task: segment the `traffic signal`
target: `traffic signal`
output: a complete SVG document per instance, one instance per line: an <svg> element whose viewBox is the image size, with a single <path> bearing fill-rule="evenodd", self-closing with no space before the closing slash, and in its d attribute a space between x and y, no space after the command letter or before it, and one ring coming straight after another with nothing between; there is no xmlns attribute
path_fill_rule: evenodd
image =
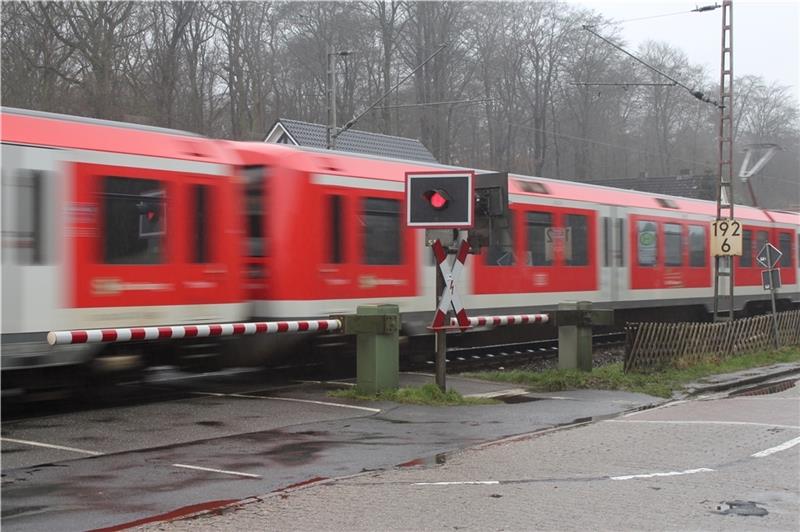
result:
<svg viewBox="0 0 800 532"><path fill-rule="evenodd" d="M439 189L433 189L426 191L423 195L428 201L433 209L437 210L441 210L446 209L448 205L450 200L449 196L446 191Z"/></svg>
<svg viewBox="0 0 800 532"><path fill-rule="evenodd" d="M451 172L432 172L428 173L406 173L407 226L411 227L430 228L468 228L473 225L474 197L472 172L455 173Z"/></svg>

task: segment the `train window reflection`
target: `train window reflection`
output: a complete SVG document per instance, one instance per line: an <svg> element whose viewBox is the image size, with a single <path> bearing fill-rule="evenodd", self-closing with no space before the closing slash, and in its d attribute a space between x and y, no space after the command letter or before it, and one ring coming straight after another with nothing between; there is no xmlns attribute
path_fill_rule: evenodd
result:
<svg viewBox="0 0 800 532"><path fill-rule="evenodd" d="M210 262L208 250L209 246L209 233L206 220L209 213L208 204L208 191L209 187L204 185L194 185L194 194L195 208L194 212L195 224L195 230L192 236L193 240L193 263L205 263Z"/></svg>
<svg viewBox="0 0 800 532"><path fill-rule="evenodd" d="M792 257L791 242L792 238L790 233L780 233L779 238L778 247L782 254L780 261L780 267L792 267Z"/></svg>
<svg viewBox="0 0 800 532"><path fill-rule="evenodd" d="M742 255L740 256L739 263L740 267L752 267L753 252L752 247L752 231L744 228L742 239Z"/></svg>
<svg viewBox="0 0 800 532"><path fill-rule="evenodd" d="M689 228L689 265L692 267L704 267L706 264L706 230L704 226L690 225Z"/></svg>
<svg viewBox="0 0 800 532"><path fill-rule="evenodd" d="M668 266L682 266L682 252L683 248L682 237L682 229L681 225L668 223L664 224L665 244L665 264Z"/></svg>
<svg viewBox="0 0 800 532"><path fill-rule="evenodd" d="M527 252L527 265L540 266L548 266L552 264L552 241L547 235L552 226L552 214L543 212L527 212L528 247Z"/></svg>
<svg viewBox="0 0 800 532"><path fill-rule="evenodd" d="M567 214L565 224L567 229L567 233L570 237L567 241L565 247L565 261L567 265L574 266L583 266L588 265L588 219L586 215Z"/></svg>
<svg viewBox="0 0 800 532"><path fill-rule="evenodd" d="M16 179L3 179L3 195L4 199L2 237L4 250L3 255L4 263L7 257L14 257L14 261L19 264L44 264L44 240L43 236L44 214L43 206L45 201L44 194L44 181L42 172L25 170L20 172Z"/></svg>
<svg viewBox="0 0 800 532"><path fill-rule="evenodd" d="M495 233L492 240L485 253L484 258L486 266L511 266L515 264L515 258L513 242L513 229L514 223L513 212L509 212L509 223L507 228L502 228Z"/></svg>
<svg viewBox="0 0 800 532"><path fill-rule="evenodd" d="M367 265L388 265L401 264L400 202L392 199L376 198L365 198L363 202L364 246L364 260Z"/></svg>
<svg viewBox="0 0 800 532"><path fill-rule="evenodd" d="M335 264L343 263L343 232L344 230L342 216L342 201L343 197L339 195L333 195L328 197L329 209L329 231L328 242L330 247L328 255L328 262Z"/></svg>
<svg viewBox="0 0 800 532"><path fill-rule="evenodd" d="M103 205L103 261L109 264L158 264L164 261L163 245L167 227L164 186L157 180L107 177L103 181L102 201Z"/></svg>
<svg viewBox="0 0 800 532"><path fill-rule="evenodd" d="M624 235L625 231L625 219L616 219L615 222L617 236L616 259L616 266L625 266L625 245L624 247L625 239Z"/></svg>
<svg viewBox="0 0 800 532"><path fill-rule="evenodd" d="M263 166L252 166L244 168L243 172L246 180L246 202L247 232L247 248L248 256L253 257L264 257L266 254L266 249L264 231L264 213L265 179Z"/></svg>
<svg viewBox="0 0 800 532"><path fill-rule="evenodd" d="M757 231L756 244L752 252L755 255L757 255L761 249L765 246L768 241L768 231Z"/></svg>
<svg viewBox="0 0 800 532"><path fill-rule="evenodd" d="M655 266L657 262L657 223L650 221L637 221L637 250L638 264L641 266Z"/></svg>

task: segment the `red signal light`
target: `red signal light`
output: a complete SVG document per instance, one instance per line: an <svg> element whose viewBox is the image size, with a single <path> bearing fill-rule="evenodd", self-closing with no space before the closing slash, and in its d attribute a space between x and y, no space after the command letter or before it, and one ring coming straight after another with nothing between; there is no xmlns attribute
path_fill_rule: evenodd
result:
<svg viewBox="0 0 800 532"><path fill-rule="evenodd" d="M434 209L439 210L446 208L450 200L448 195L442 190L438 189L432 189L434 190L429 190L424 193L424 197L427 199L429 203Z"/></svg>

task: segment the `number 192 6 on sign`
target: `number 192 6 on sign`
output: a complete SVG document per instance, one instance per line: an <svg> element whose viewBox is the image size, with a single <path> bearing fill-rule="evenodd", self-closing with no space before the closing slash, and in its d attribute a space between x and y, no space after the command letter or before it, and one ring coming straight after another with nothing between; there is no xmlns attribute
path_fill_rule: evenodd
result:
<svg viewBox="0 0 800 532"><path fill-rule="evenodd" d="M740 222L734 219L724 219L711 222L711 251L713 256L723 256L742 255L742 226Z"/></svg>

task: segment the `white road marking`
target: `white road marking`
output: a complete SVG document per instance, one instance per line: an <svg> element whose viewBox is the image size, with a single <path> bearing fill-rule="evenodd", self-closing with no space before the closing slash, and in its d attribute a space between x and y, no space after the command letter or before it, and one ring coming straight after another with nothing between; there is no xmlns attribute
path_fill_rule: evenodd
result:
<svg viewBox="0 0 800 532"><path fill-rule="evenodd" d="M800 426L794 425L786 425L765 423L730 421L685 421L663 420L635 420L627 419L623 420L619 419L605 420L605 422L622 423L642 423L665 424L676 424L699 425L707 424L710 425L732 425L755 426L759 426L775 428L780 428L800 430Z"/></svg>
<svg viewBox="0 0 800 532"><path fill-rule="evenodd" d="M440 486L463 485L496 485L500 484L500 481L453 481L449 482L422 482L414 483L411 485L422 486Z"/></svg>
<svg viewBox="0 0 800 532"><path fill-rule="evenodd" d="M206 392L192 392L193 394L198 395L218 397L231 397L251 399L272 400L313 404L360 410L375 413L381 412L381 409L337 403L311 400L270 396L265 396L241 394L230 394Z"/></svg>
<svg viewBox="0 0 800 532"><path fill-rule="evenodd" d="M250 398L254 398L272 400L291 402L295 402L337 407L344 408L354 409L376 413L381 412L381 409L372 408L353 405L320 401L291 398L268 396L255 396L235 394L229 394L230 397Z"/></svg>
<svg viewBox="0 0 800 532"><path fill-rule="evenodd" d="M642 474L608 477L612 480L626 480L640 478L645 478L662 477L684 475L705 472L713 472L715 469L703 468L698 468L682 471L677 471L661 473Z"/></svg>
<svg viewBox="0 0 800 532"><path fill-rule="evenodd" d="M769 455L775 453L788 449L796 445L800 444L800 437L793 439L788 441L780 445L761 451L750 456L755 457L764 457Z"/></svg>
<svg viewBox="0 0 800 532"><path fill-rule="evenodd" d="M1 437L0 441L4 441L14 443L61 450L96 456L102 455L105 453L57 445L38 442Z"/></svg>
<svg viewBox="0 0 800 532"><path fill-rule="evenodd" d="M239 472L224 470L208 468L196 466L181 464L171 464L175 467L177 467L195 470L218 473L226 474L235 475L253 478L261 478L261 476L254 474Z"/></svg>

